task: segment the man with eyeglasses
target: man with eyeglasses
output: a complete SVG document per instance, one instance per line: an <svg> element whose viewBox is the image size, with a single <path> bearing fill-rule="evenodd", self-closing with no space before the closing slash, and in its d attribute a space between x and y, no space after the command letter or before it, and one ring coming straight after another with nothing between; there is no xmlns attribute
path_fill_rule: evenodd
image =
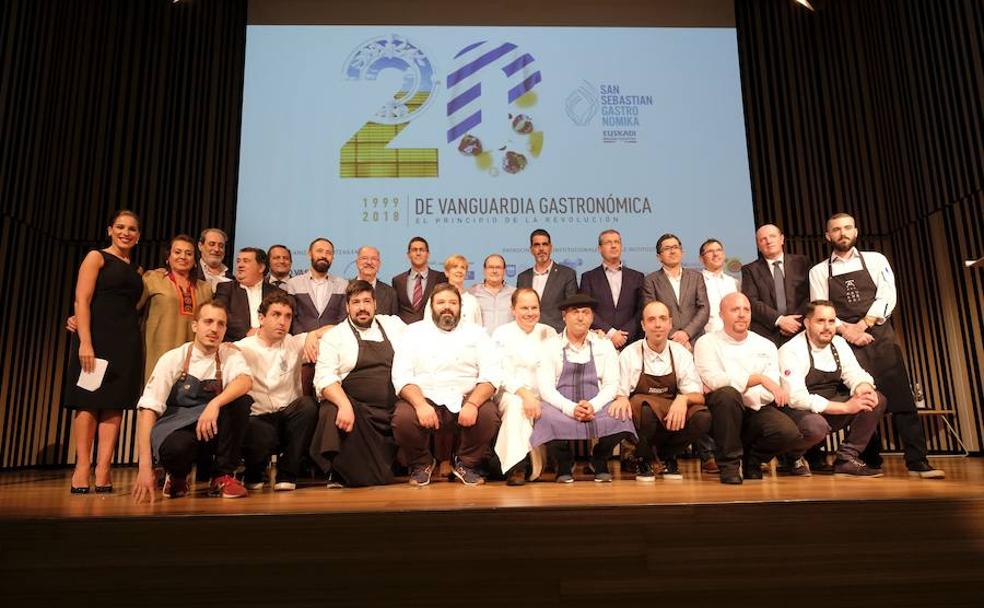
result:
<svg viewBox="0 0 984 608"><path fill-rule="evenodd" d="M699 253L704 268L702 272L708 299L709 319L704 328L704 333L709 333L723 329L723 322L720 317L720 303L724 296L738 291L738 283L736 279L724 272L726 256L723 244L717 238L709 238L700 246Z"/></svg>
<svg viewBox="0 0 984 608"><path fill-rule="evenodd" d="M598 235L598 250L603 262L599 266L582 274L580 286L580 291L594 297L598 302L591 328L604 333L612 342L616 349L620 350L637 338L639 334L641 313L640 302L644 275L640 272L623 265L622 258L623 247L620 233L613 229L606 229Z"/></svg>
<svg viewBox="0 0 984 608"><path fill-rule="evenodd" d="M657 242L657 252L663 268L646 276L643 286L643 305L656 300L665 304L670 311L673 324L669 338L692 351L694 343L703 333L709 318L706 287L702 276L698 271L682 267L683 251L681 241L676 235L668 233L661 236Z"/></svg>
<svg viewBox="0 0 984 608"><path fill-rule="evenodd" d="M411 267L406 271L393 277L391 282L397 294L398 300L398 314L405 324L409 324L423 320L425 316L425 305L436 286L447 282L447 277L443 272L431 270L429 266L429 244L422 236L413 236L408 243L407 256Z"/></svg>
<svg viewBox="0 0 984 608"><path fill-rule="evenodd" d="M356 264L358 273L356 278L370 284L373 288L376 305L376 314L387 315L397 315L399 310L397 295L396 291L393 287L377 278L378 272L381 266L380 251L373 246L362 246L357 252Z"/></svg>
<svg viewBox="0 0 984 608"><path fill-rule="evenodd" d="M481 310L482 324L490 335L499 327L513 321L512 294L516 288L504 282L506 265L503 256L496 254L492 254L486 257L483 265L484 281L473 286L468 290L478 301Z"/></svg>

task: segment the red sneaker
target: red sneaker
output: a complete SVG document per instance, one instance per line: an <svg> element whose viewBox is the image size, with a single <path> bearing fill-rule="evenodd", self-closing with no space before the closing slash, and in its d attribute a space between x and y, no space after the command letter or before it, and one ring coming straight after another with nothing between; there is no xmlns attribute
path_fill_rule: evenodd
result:
<svg viewBox="0 0 984 608"><path fill-rule="evenodd" d="M223 498L244 498L248 496L247 488L237 479L230 475L222 475L222 476L211 479L209 486L209 496L220 496Z"/></svg>

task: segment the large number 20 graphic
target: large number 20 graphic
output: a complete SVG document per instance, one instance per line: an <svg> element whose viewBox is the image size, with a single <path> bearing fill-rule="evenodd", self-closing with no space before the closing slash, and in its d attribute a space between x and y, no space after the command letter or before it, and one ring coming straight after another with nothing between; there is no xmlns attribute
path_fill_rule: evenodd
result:
<svg viewBox="0 0 984 608"><path fill-rule="evenodd" d="M519 173L526 168L529 156L538 157L543 146L543 132L535 129L530 109L538 103L534 88L542 81L533 56L511 43L492 44L482 40L467 46L457 53L446 83L450 98L446 106L449 127L446 134L447 144L456 147L460 154L473 157L477 168L492 175ZM440 173L438 148L389 148L388 144L413 120L429 108L437 96L439 84L429 59L421 49L405 37L394 35L373 38L359 46L345 62L345 75L348 80L375 80L381 71L387 69L399 70L403 78L400 89L341 147L340 174L342 178L418 177L437 177ZM492 141L482 133L489 130L477 105L482 95L482 80L500 71L508 83L506 120L509 134L504 141Z"/></svg>

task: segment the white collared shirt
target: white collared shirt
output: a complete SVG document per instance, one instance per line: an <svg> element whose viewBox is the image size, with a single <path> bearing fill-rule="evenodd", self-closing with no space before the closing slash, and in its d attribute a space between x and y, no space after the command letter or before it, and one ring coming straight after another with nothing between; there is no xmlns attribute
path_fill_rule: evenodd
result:
<svg viewBox="0 0 984 608"><path fill-rule="evenodd" d="M501 377L497 352L487 332L481 326L460 322L452 331L444 331L426 319L408 326L395 353L392 372L394 387L398 395L409 383L418 386L425 397L455 413L460 411L464 398L478 383L488 383L497 388Z"/></svg>
<svg viewBox="0 0 984 608"><path fill-rule="evenodd" d="M680 300L680 291L683 273L683 267L678 267L678 274L674 277L665 267L661 269L669 282L674 292L678 304Z"/></svg>
<svg viewBox="0 0 984 608"><path fill-rule="evenodd" d="M737 341L722 330L716 332L702 336L695 345L694 356L696 366L703 383L712 390L730 386L742 394L743 402L746 407L756 411L775 400L773 394L761 385L747 387L749 377L754 374L767 376L778 385L779 377L778 350L773 342L749 330L744 340Z"/></svg>
<svg viewBox="0 0 984 608"><path fill-rule="evenodd" d="M221 270L221 274L217 275L211 273L205 263L204 259L200 259L199 263L202 277L209 285L213 294L214 294L219 283L228 282L232 280L232 278L228 276L228 267L223 264L220 266Z"/></svg>
<svg viewBox="0 0 984 608"><path fill-rule="evenodd" d="M324 278L316 278L310 270L293 277L287 282L285 291L292 295L296 295L306 293L311 299L319 316L324 312L333 295L338 294L344 295L349 282L343 278L327 273Z"/></svg>
<svg viewBox="0 0 984 608"><path fill-rule="evenodd" d="M561 410L571 417L577 404L564 396L555 388L563 369L565 351L569 362L574 363L587 363L592 353L599 380L599 393L593 398L588 400L596 412L616 398L619 379L618 354L610 340L589 331L584 342L579 348L569 343L566 330L545 342L537 371L537 385L542 399L549 404Z"/></svg>
<svg viewBox="0 0 984 608"><path fill-rule="evenodd" d="M320 339L318 358L315 369L314 386L319 399L324 388L345 379L356 366L359 352L359 344L351 328L354 327L363 341L374 342L383 342L383 330L395 351L398 347L407 326L398 316L384 315L375 315L371 327L363 329L353 324L348 319L329 330Z"/></svg>
<svg viewBox="0 0 984 608"><path fill-rule="evenodd" d="M829 403L828 399L820 395L810 393L809 388L806 384L806 377L810 370L810 357L807 351L808 339L804 330L784 344L779 350L779 356L782 384L789 394L789 405L796 409L809 410L819 414L825 411ZM818 348L809 342L809 350L812 355L815 368L820 371L833 372L838 368L831 349L836 348L841 365L841 380L853 394L858 385L866 382L875 388L873 377L861 367L846 339L835 335L832 342L823 348Z"/></svg>
<svg viewBox="0 0 984 608"><path fill-rule="evenodd" d="M309 276L310 296L319 315L323 312L330 298L330 283L327 276L324 278L317 278L312 275Z"/></svg>
<svg viewBox="0 0 984 608"><path fill-rule="evenodd" d="M552 259L544 272L537 272L535 265L532 269L532 287L537 293L542 300L544 290L551 271L553 267L553 262Z"/></svg>
<svg viewBox="0 0 984 608"><path fill-rule="evenodd" d="M250 317L250 328L259 328L258 309L262 301L262 294L263 280L250 287L248 287L240 283L239 286L246 292Z"/></svg>
<svg viewBox="0 0 984 608"><path fill-rule="evenodd" d="M430 270L429 267L421 272L419 272L412 268L409 270L407 288L408 301L413 304L416 279L419 275L421 282L421 289L422 297L427 298L427 281Z"/></svg>
<svg viewBox="0 0 984 608"><path fill-rule="evenodd" d="M612 294L613 304L617 306L619 300L622 284L623 275L621 262L619 262L617 266L612 267L603 262L602 266Z"/></svg>
<svg viewBox="0 0 984 608"><path fill-rule="evenodd" d="M668 375L675 369L678 394L702 393L702 385L691 353L683 346L668 339L662 353L658 353L651 348L644 337L625 347L619 355L620 378L618 395L627 397L632 394L644 369L646 373L656 376ZM672 363L670 357L672 351Z"/></svg>
<svg viewBox="0 0 984 608"><path fill-rule="evenodd" d="M493 332L492 337L500 356L502 375L502 387L506 392L515 393L522 387L536 393L538 392L536 371L544 344L549 340L557 336L557 332L551 327L538 322L528 334L514 321L500 327Z"/></svg>
<svg viewBox="0 0 984 608"><path fill-rule="evenodd" d="M723 322L720 317L720 303L724 296L738 291L738 283L736 279L726 274L721 270L713 272L705 268L702 272L706 288L708 300L709 319L704 329L704 333L709 333L723 329Z"/></svg>
<svg viewBox="0 0 984 608"><path fill-rule="evenodd" d="M877 324L883 324L891 315L897 303L897 293L894 274L886 257L880 253L871 251L863 252L864 264L862 266L861 253L853 247L845 260L834 254L830 255L831 266L830 273L834 276L861 270L866 267L876 286L875 298L868 310L868 316L875 317ZM810 268L809 276L811 300L829 300L829 295L827 259Z"/></svg>
<svg viewBox="0 0 984 608"><path fill-rule="evenodd" d="M251 415L255 416L280 411L302 396L301 368L304 361L304 346L307 334L303 333L296 335L288 335L276 344L268 345L257 335L249 336L240 340L235 343L249 366L253 380L249 394L254 401L251 407Z"/></svg>
<svg viewBox="0 0 984 608"><path fill-rule="evenodd" d="M138 402L137 408L151 410L160 415L165 412L167 400L171 390L181 373L188 348L193 348L188 374L202 381L216 379L215 353L207 355L201 352L197 347L193 347L194 342L190 342L164 353L158 360ZM240 376L251 376L250 369L243 355L229 344L221 344L219 350L219 356L221 364L223 388Z"/></svg>

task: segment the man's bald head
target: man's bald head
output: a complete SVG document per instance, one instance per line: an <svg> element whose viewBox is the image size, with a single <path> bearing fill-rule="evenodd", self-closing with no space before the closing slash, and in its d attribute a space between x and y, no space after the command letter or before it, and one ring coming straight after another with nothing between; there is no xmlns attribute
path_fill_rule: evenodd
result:
<svg viewBox="0 0 984 608"><path fill-rule="evenodd" d="M669 334L672 329L672 317L669 308L663 303L657 300L647 303L642 312L641 325L650 347L658 352L662 352Z"/></svg>
<svg viewBox="0 0 984 608"><path fill-rule="evenodd" d="M726 295L721 301L720 306L720 315L724 325L724 330L728 335L737 340L743 340L748 335L748 328L751 318L751 312L749 300L743 293L735 292Z"/></svg>
<svg viewBox="0 0 984 608"><path fill-rule="evenodd" d="M653 300L645 305L642 313L644 318L648 314L664 314L671 315L671 312L667 306L662 302L658 300Z"/></svg>

